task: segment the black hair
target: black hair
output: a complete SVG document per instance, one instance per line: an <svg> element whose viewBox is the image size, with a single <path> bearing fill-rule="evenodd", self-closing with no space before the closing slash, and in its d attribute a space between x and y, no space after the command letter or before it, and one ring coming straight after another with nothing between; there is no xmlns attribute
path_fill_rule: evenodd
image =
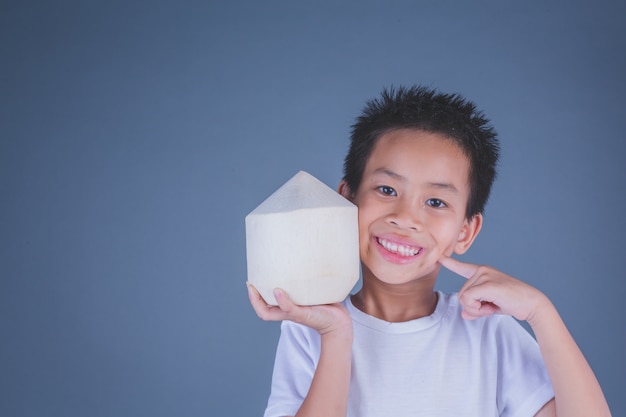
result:
<svg viewBox="0 0 626 417"><path fill-rule="evenodd" d="M447 94L422 86L384 89L379 97L369 101L352 127L350 147L344 161L344 179L351 193L355 193L359 188L366 164L377 141L385 134L395 130L406 129L420 130L441 135L451 139L469 159L470 165L469 181L470 185L470 194L466 210L466 218L470 219L475 215L483 212L496 176L496 170L499 154L499 144L495 130L490 126L490 122L476 107L474 103L457 94Z"/></svg>

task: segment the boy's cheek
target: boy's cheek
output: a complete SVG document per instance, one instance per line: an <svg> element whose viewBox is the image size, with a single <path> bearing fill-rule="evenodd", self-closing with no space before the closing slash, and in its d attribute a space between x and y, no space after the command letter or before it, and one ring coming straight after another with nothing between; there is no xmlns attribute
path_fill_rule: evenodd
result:
<svg viewBox="0 0 626 417"><path fill-rule="evenodd" d="M455 253L457 253L457 240L451 240L448 245L443 248L438 255L438 259L437 260L441 259L443 257L449 257L453 255Z"/></svg>

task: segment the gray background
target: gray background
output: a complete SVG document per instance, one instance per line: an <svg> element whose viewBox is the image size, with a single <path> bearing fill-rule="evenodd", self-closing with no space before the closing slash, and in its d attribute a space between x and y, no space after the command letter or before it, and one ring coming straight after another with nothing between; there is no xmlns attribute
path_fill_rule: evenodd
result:
<svg viewBox="0 0 626 417"><path fill-rule="evenodd" d="M617 1L332 1L312 2L284 1L165 1L4 1L0 3L0 416L260 416L268 394L278 324L259 321L246 298L244 216L299 169L306 170L334 188L339 181L350 125L365 101L385 86L418 83L468 95L486 112L501 135L503 155L500 175L487 211L485 229L465 259L490 264L536 285L553 299L598 376L615 416L626 415L626 321L622 308L625 289L623 242L626 233L625 210L626 52L625 5ZM445 274L439 288L457 290L463 279Z"/></svg>

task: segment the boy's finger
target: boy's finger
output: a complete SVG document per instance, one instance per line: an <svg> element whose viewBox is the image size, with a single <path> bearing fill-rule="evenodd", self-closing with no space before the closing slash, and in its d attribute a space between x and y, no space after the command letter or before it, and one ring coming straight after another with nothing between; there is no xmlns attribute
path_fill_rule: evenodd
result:
<svg viewBox="0 0 626 417"><path fill-rule="evenodd" d="M283 320L288 319L287 314L278 306L268 305L257 290L251 284L247 284L248 288L248 293L251 304L258 317L264 320L269 321L279 321Z"/></svg>
<svg viewBox="0 0 626 417"><path fill-rule="evenodd" d="M479 267L478 265L462 262L450 257L442 257L438 262L447 269L467 279L471 278L477 271Z"/></svg>
<svg viewBox="0 0 626 417"><path fill-rule="evenodd" d="M288 313L292 312L295 306L295 305L286 292L280 288L276 288L273 292L275 298L280 309Z"/></svg>

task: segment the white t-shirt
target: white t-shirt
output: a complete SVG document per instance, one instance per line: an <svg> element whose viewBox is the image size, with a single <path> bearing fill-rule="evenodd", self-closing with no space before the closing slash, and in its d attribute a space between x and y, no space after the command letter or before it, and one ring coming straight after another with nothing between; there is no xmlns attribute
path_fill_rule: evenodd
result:
<svg viewBox="0 0 626 417"><path fill-rule="evenodd" d="M494 416L531 417L554 396L553 390L536 342L528 332L511 317L498 315L471 321L461 318L461 307L456 296L441 293L434 313L430 316L406 322L390 323L365 314L353 306L349 297L344 302L353 320L354 336L352 352L352 372L347 417L463 416L489 417ZM286 320L281 326L281 334L277 350L270 397L264 417L292 416L296 413L307 393L319 359L320 349L320 336L315 330Z"/></svg>

